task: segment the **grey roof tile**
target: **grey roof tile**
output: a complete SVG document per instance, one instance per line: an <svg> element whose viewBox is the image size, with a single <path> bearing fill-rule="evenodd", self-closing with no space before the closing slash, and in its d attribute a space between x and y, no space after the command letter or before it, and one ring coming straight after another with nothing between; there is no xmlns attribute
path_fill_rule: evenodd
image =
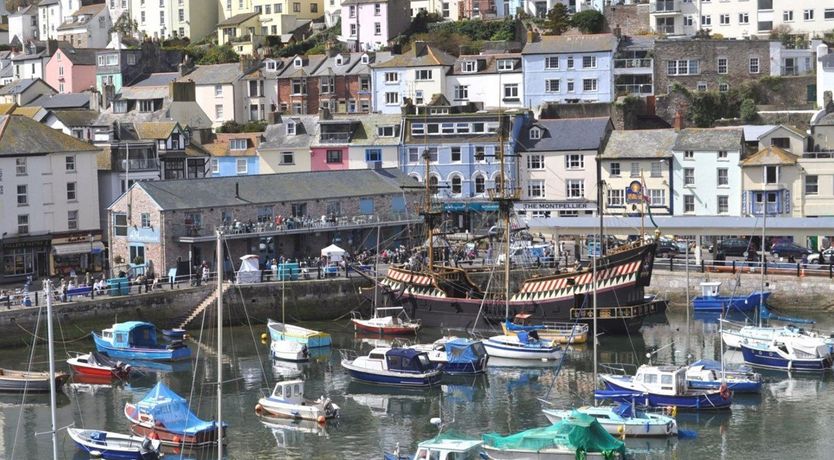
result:
<svg viewBox="0 0 834 460"><path fill-rule="evenodd" d="M598 157L604 159L625 159L632 158L639 159L662 158L672 158L672 150L678 133L673 129L656 129L652 130L612 130L604 150Z"/></svg>
<svg viewBox="0 0 834 460"><path fill-rule="evenodd" d="M681 130L674 145L673 149L677 151L691 150L696 151L716 151L720 150L735 151L740 150L743 139L743 129L739 128L687 128Z"/></svg>
<svg viewBox="0 0 834 460"><path fill-rule="evenodd" d="M562 35L556 36L544 36L539 42L529 42L523 49L522 54L540 54L563 53L582 53L591 52L612 51L616 50L618 41L617 37L609 33L603 34Z"/></svg>
<svg viewBox="0 0 834 460"><path fill-rule="evenodd" d="M609 128L611 118L605 117L596 118L558 119L543 119L525 127L520 134L518 141L524 150L533 152L546 151L560 151L593 150L598 149ZM542 131L541 139L529 139L530 129L534 126L539 127Z"/></svg>

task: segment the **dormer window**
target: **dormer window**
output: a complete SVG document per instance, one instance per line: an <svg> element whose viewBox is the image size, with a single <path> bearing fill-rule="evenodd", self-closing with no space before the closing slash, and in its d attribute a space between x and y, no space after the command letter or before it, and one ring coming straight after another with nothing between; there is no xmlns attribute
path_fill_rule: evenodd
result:
<svg viewBox="0 0 834 460"><path fill-rule="evenodd" d="M335 62L336 66L342 66L343 64L343 58L341 55L337 55L335 58Z"/></svg>
<svg viewBox="0 0 834 460"><path fill-rule="evenodd" d="M302 58L298 57L297 56L294 60L294 67L296 68L300 68L303 66L303 62Z"/></svg>
<svg viewBox="0 0 834 460"><path fill-rule="evenodd" d="M541 129L537 127L534 127L530 129L529 134L529 138L535 140L541 139Z"/></svg>
<svg viewBox="0 0 834 460"><path fill-rule="evenodd" d="M396 127L393 125L386 126L377 126L377 133L379 137L395 137L397 133Z"/></svg>
<svg viewBox="0 0 834 460"><path fill-rule="evenodd" d="M286 125L286 133L288 136L295 135L296 133L296 126L294 122L290 121L288 121Z"/></svg>
<svg viewBox="0 0 834 460"><path fill-rule="evenodd" d="M510 71L514 70L514 63L512 60L508 59L501 59L497 61L497 70L500 71Z"/></svg>
<svg viewBox="0 0 834 460"><path fill-rule="evenodd" d="M248 144L247 139L230 139L230 150L245 150L248 148Z"/></svg>
<svg viewBox="0 0 834 460"><path fill-rule="evenodd" d="M369 57L367 54L363 54L360 59L360 62L363 64L368 64L369 62Z"/></svg>
<svg viewBox="0 0 834 460"><path fill-rule="evenodd" d="M475 61L465 61L461 63L461 71L465 73L472 73L477 72L477 62Z"/></svg>
<svg viewBox="0 0 834 460"><path fill-rule="evenodd" d="M266 66L267 70L273 71L276 70L276 62L273 60L267 60L266 62Z"/></svg>

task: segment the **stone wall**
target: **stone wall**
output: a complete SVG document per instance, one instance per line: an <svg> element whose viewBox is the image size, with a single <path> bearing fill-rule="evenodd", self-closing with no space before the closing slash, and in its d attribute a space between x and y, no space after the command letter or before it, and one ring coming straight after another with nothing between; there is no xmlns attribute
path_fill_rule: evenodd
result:
<svg viewBox="0 0 834 460"><path fill-rule="evenodd" d="M719 90L719 83L726 83L731 88L735 88L745 81L770 75L770 40L726 40L688 39L686 40L656 40L655 45L655 69L654 82L656 95L666 94L670 85L675 82L692 91L697 90L699 82L706 84L706 90ZM668 75L667 65L670 60L699 60L700 71L697 75ZM753 74L749 70L749 60L754 57L759 59L759 71ZM718 58L727 58L727 69L725 74L718 73Z"/></svg>
<svg viewBox="0 0 834 460"><path fill-rule="evenodd" d="M605 5L603 14L606 20L606 25L605 32L614 32L619 27L621 35L643 35L650 32L650 21L649 4L635 4L633 5Z"/></svg>

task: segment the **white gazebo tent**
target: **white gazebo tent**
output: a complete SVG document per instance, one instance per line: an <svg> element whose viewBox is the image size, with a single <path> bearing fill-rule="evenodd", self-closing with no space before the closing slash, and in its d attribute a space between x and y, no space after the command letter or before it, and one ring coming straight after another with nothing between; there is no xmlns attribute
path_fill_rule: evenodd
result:
<svg viewBox="0 0 834 460"><path fill-rule="evenodd" d="M237 284L251 284L260 282L261 278L261 272L259 263L260 261L259 256L250 254L240 257L241 262L240 267L237 273L237 278L236 280Z"/></svg>
<svg viewBox="0 0 834 460"><path fill-rule="evenodd" d="M332 243L331 245L321 250L321 256L327 257L330 262L340 262L347 251Z"/></svg>

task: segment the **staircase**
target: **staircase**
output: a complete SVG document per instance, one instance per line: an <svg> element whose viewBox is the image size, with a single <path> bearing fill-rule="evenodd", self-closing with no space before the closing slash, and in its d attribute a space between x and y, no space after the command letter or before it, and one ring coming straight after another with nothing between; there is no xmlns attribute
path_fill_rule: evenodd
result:
<svg viewBox="0 0 834 460"><path fill-rule="evenodd" d="M209 295L199 304L193 309L177 327L181 329L185 329L187 325L202 313L207 308L215 303L217 299L217 290L213 289ZM233 284L229 282L223 283L222 292L224 295Z"/></svg>

